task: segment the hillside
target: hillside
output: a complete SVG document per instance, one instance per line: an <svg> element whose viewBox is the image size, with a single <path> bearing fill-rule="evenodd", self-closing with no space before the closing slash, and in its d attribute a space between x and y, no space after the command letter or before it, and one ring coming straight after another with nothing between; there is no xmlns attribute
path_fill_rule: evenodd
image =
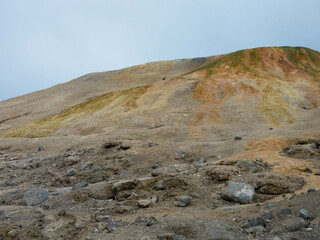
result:
<svg viewBox="0 0 320 240"><path fill-rule="evenodd" d="M267 240L320 239L320 208L318 202L320 194L320 53L311 49L300 47L264 47L248 49L211 57L154 62L114 71L89 74L57 86L1 102L0 109L0 239L55 239L180 240L237 240Z"/></svg>
<svg viewBox="0 0 320 240"><path fill-rule="evenodd" d="M230 135L230 128L238 134L251 134L255 136L261 132L261 128L285 128L290 129L296 126L301 127L306 118L310 118L305 128L313 127L314 116L318 114L318 107L320 99L320 69L319 65L320 57L319 53L310 49L285 47L279 48L273 47L244 50L220 56L183 61L177 61L180 65L180 70L168 72L168 66L173 62L161 62L144 65L119 71L121 76L114 77L117 73L108 73L85 76L64 85L58 86L59 90L50 89L34 94L38 96L38 100L31 94L25 104L21 104L27 113L36 113L18 117L3 113L9 120L2 122L2 137L40 137L58 135L84 135L114 131L128 127L139 130L141 125L149 126L158 125L169 125L166 131L172 129L173 125L178 124L174 119L179 119L179 126L189 133L183 137L191 137L206 127L214 136L216 128ZM2 104L4 109L11 109L9 105L22 100L18 98ZM136 117L140 116L137 123L128 123L127 119ZM39 106L43 98L49 98L44 108ZM39 104L28 105L29 101L35 101ZM99 95L103 89L108 89L107 93ZM120 85L129 87L122 90ZM74 105L70 107L60 108L70 105ZM37 117L37 121L30 121ZM221 136L217 138L224 138L228 136ZM116 126L113 130L110 125ZM65 97L64 92L69 92ZM163 119L173 119L168 121ZM163 75L166 79L162 80Z"/></svg>
<svg viewBox="0 0 320 240"><path fill-rule="evenodd" d="M11 126L16 126L28 122L34 121L59 112L67 108L106 93L114 91L117 91L153 83L161 81L163 77L170 78L170 77L180 75L197 68L208 62L212 58L196 58L194 59L185 59L169 61L154 62L114 71L94 73L88 74L66 83L57 85L51 88L18 97L1 102L0 106L1 120L0 118L1 129L5 129Z"/></svg>

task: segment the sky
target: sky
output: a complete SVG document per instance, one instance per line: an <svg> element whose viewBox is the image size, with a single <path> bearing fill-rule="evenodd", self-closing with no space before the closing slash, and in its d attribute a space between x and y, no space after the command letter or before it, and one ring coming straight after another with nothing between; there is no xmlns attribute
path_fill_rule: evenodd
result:
<svg viewBox="0 0 320 240"><path fill-rule="evenodd" d="M152 61L211 56L243 49L265 46L304 46L320 51L320 13L320 0L314 0L127 0L0 0L0 101L42 89L71 80L87 73L119 69Z"/></svg>

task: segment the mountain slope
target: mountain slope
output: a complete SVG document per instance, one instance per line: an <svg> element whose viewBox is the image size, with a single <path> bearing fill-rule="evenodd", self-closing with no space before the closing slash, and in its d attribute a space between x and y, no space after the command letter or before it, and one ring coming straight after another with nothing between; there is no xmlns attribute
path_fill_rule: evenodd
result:
<svg viewBox="0 0 320 240"><path fill-rule="evenodd" d="M207 63L212 58L196 58L192 59L186 59L167 61L153 62L119 70L106 72L92 73L83 76L66 83L57 85L51 88L32 93L4 101L0 103L0 129L2 130L19 125L37 120L50 115L55 114L67 108L106 93L149 84L159 81L164 77L168 78L182 74L197 68Z"/></svg>
<svg viewBox="0 0 320 240"><path fill-rule="evenodd" d="M144 86L119 90L115 87L109 89L118 90L101 95L53 114L48 113L42 118L12 127L6 126L2 133L2 137L41 137L53 135L85 135L95 133L112 133L116 132L126 134L128 129L133 133L143 136L146 129L151 129L158 136L172 135L181 140L200 137L209 139L218 138L225 139L237 134L252 136L260 136L265 128L273 127L290 129L307 125L311 130L316 125L315 118L319 113L318 107L320 100L320 53L310 49L297 47L271 47L244 50L209 58L190 60L184 65L180 62L181 70L174 70L174 63L168 73L168 62L161 62L159 71L159 65L155 63L140 66L137 71L136 66L121 73L128 77L123 83L127 87L139 85ZM98 93L102 90L103 80L99 84L88 75L78 80L61 87L65 91L74 89L72 93L78 101L86 95L83 90L79 91L86 82L94 94L94 88ZM113 76L104 81L107 86L116 86L119 78ZM138 79L144 74L153 78L145 77ZM161 75L169 77L163 81ZM55 94L49 97L56 100ZM182 70L191 70L184 74ZM70 104L69 98L63 98ZM161 64L165 64L164 69Z"/></svg>

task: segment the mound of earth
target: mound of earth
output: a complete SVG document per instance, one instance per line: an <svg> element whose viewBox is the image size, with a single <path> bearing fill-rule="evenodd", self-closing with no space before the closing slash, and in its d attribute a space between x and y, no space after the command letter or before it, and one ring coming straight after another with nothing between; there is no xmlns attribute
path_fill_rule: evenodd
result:
<svg viewBox="0 0 320 240"><path fill-rule="evenodd" d="M283 149L283 153L290 157L300 159L310 159L314 158L315 159L320 160L320 140L311 140L307 141L301 141L294 145L290 145L290 146Z"/></svg>

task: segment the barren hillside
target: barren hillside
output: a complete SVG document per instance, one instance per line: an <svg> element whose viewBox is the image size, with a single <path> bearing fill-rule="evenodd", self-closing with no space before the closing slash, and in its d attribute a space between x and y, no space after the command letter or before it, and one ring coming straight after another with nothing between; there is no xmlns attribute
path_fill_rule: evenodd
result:
<svg viewBox="0 0 320 240"><path fill-rule="evenodd" d="M89 74L64 84L9 100L0 102L0 239L92 239L173 240L196 239L205 240L262 239L267 240L320 239L319 191L320 181L320 52L300 47L266 47L243 50L223 55L201 58L148 63L116 71Z"/></svg>

